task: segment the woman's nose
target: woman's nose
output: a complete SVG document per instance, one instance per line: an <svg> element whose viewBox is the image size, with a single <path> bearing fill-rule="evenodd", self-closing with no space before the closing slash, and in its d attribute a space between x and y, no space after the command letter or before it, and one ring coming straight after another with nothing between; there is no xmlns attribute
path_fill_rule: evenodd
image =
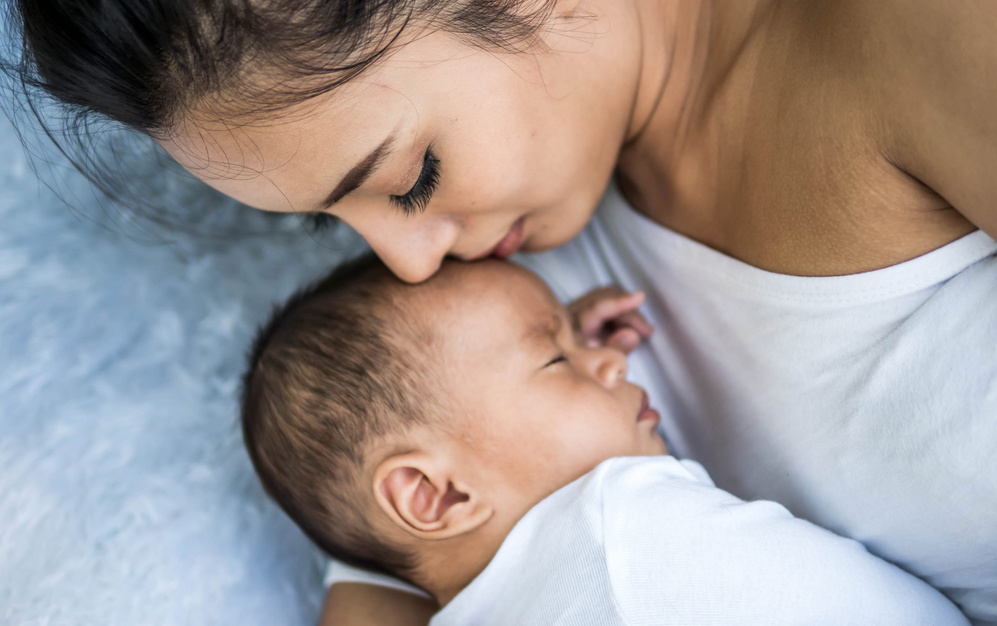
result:
<svg viewBox="0 0 997 626"><path fill-rule="evenodd" d="M627 362L626 355L617 349L605 347L585 348L583 358L590 373L599 383L608 388L612 388L625 380L627 372Z"/></svg>
<svg viewBox="0 0 997 626"><path fill-rule="evenodd" d="M403 281L411 283L422 282L436 273L445 257L453 248L459 235L459 228L456 223L444 217L433 217L423 220L413 220L403 217L396 219L391 218L359 224L354 227L391 271Z"/></svg>

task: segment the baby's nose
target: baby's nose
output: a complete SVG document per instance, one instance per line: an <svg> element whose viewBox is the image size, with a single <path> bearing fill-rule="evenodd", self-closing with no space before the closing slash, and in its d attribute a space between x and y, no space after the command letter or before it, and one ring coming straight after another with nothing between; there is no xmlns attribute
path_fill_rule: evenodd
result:
<svg viewBox="0 0 997 626"><path fill-rule="evenodd" d="M601 384L611 387L625 380L627 372L627 363L626 356L620 351L613 348L605 347L592 349L594 374Z"/></svg>

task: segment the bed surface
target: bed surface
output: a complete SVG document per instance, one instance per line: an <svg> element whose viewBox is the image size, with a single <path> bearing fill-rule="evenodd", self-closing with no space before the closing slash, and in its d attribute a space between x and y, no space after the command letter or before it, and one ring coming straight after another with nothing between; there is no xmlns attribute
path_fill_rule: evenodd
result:
<svg viewBox="0 0 997 626"><path fill-rule="evenodd" d="M261 492L243 449L237 416L238 386L247 344L274 304L358 248L357 239L345 232L310 236L295 217L273 218L244 209L178 177L157 172L149 193L199 218L193 222L215 237L185 234L125 220L102 202L44 139L28 137L41 171L36 177L7 117L0 117L0 622L9 625L314 624L322 598L322 557Z"/></svg>

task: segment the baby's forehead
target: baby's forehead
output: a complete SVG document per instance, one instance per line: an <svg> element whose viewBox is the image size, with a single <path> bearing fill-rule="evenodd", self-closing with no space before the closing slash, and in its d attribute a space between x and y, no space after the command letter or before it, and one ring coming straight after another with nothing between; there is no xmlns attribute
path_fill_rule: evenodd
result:
<svg viewBox="0 0 997 626"><path fill-rule="evenodd" d="M488 260L472 263L448 262L441 268L440 275L426 285L427 289L418 294L418 305L424 325L447 344L458 342L467 346L472 343L470 335L485 335L481 339L492 338L503 341L529 341L540 335L546 335L556 331L563 322L563 308L543 282L528 270L506 261ZM473 344L483 344L483 341L475 340Z"/></svg>
<svg viewBox="0 0 997 626"><path fill-rule="evenodd" d="M447 262L443 269L441 292L452 302L483 308L487 306L505 305L520 308L526 313L550 315L552 310L558 308L560 304L545 283L534 273L509 261L489 259L476 262Z"/></svg>

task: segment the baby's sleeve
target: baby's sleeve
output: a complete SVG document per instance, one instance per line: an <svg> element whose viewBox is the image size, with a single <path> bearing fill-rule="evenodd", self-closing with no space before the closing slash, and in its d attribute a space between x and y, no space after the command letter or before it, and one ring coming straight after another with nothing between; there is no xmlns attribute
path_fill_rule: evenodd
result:
<svg viewBox="0 0 997 626"><path fill-rule="evenodd" d="M423 597L431 598L426 592L412 585L388 575L365 570L348 565L332 558L327 565L324 581L327 588L337 583L359 583L391 588Z"/></svg>
<svg viewBox="0 0 997 626"><path fill-rule="evenodd" d="M603 482L603 533L613 593L623 613L634 626L660 624L665 615L670 623L762 625L865 625L928 626L967 625L965 617L941 593L919 579L868 552L860 543L837 535L791 515L783 506L767 501L746 502L703 481L672 457L614 460Z"/></svg>

